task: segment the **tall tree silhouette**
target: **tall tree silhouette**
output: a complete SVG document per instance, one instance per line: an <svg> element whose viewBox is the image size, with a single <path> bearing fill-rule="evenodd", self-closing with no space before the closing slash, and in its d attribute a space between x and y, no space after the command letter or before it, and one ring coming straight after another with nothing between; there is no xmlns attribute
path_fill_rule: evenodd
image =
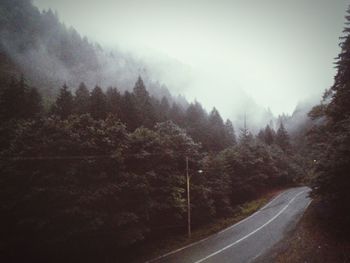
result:
<svg viewBox="0 0 350 263"><path fill-rule="evenodd" d="M321 125L314 127L309 136L309 142L316 142L309 145L314 148L314 164L316 167L317 176L313 179L314 187L314 192L320 196L324 201L328 203L333 213L332 222L335 222L338 226L342 226L342 234L348 237L350 233L348 226L350 223L350 219L348 211L350 211L350 180L349 176L350 166L350 103L350 26L350 7L346 17L347 21L344 31L345 35L342 37L341 50L336 62L337 66L337 72L334 83L330 90L325 94L323 103L312 110L309 115L314 118L318 118Z"/></svg>
<svg viewBox="0 0 350 263"><path fill-rule="evenodd" d="M106 92L107 106L108 112L112 113L114 115L119 116L120 114L121 108L120 110L121 104L121 96L117 88L109 87Z"/></svg>
<svg viewBox="0 0 350 263"><path fill-rule="evenodd" d="M53 104L52 112L57 115L64 119L68 117L68 116L72 114L74 109L73 96L71 92L66 84L64 84L62 88L61 88L58 96L54 105Z"/></svg>
<svg viewBox="0 0 350 263"><path fill-rule="evenodd" d="M82 82L79 86L80 87L76 90L74 100L74 112L78 114L81 114L88 113L90 109L90 93L85 84L85 83Z"/></svg>
<svg viewBox="0 0 350 263"><path fill-rule="evenodd" d="M99 86L96 86L92 91L90 97L90 110L91 116L95 119L102 119L106 117L107 113L107 103L106 96L102 90Z"/></svg>
<svg viewBox="0 0 350 263"><path fill-rule="evenodd" d="M152 128L156 122L155 111L151 102L151 99L149 94L147 90L141 77L139 76L135 84L133 91L137 109L138 118L142 125L148 128Z"/></svg>
<svg viewBox="0 0 350 263"><path fill-rule="evenodd" d="M284 126L282 122L281 122L276 134L275 140L276 144L280 146L282 150L286 151L290 149L291 145L290 143L290 139L287 131Z"/></svg>

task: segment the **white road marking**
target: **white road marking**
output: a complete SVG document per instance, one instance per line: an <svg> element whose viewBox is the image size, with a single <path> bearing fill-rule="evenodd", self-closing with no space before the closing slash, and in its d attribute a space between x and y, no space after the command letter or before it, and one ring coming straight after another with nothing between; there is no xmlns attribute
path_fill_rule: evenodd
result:
<svg viewBox="0 0 350 263"><path fill-rule="evenodd" d="M292 189L290 189L285 191L284 191L279 194L275 197L268 203L257 211L251 215L246 218L227 228L217 233L205 238L175 250L174 250L162 255L147 261L144 263L151 263L159 260L168 256L176 253L193 246L203 242L216 235L220 234L237 226L260 213L261 211L267 207L273 202L277 199L282 195Z"/></svg>
<svg viewBox="0 0 350 263"><path fill-rule="evenodd" d="M244 219L229 227L223 230L218 232L218 234L225 232L230 229L239 225L243 223L254 216L256 216L258 214L268 206L274 201L278 198L283 194L287 192L289 190L285 191L279 194L268 203L257 211L251 215Z"/></svg>
<svg viewBox="0 0 350 263"><path fill-rule="evenodd" d="M185 249L193 246L197 244L201 243L214 236L220 234L237 226L260 213L260 212L268 206L274 201L278 198L283 194L287 192L289 190L286 190L279 194L271 200L271 201L254 213L246 218L227 228L217 233L205 238L198 241L192 243L188 245L175 250L171 251L156 258L147 261L144 263L150 263L158 260L168 256L176 253Z"/></svg>
<svg viewBox="0 0 350 263"><path fill-rule="evenodd" d="M281 209L278 213L264 224L250 233L236 241L213 253L193 263L200 263L210 258L235 245L246 239L254 234L263 228L268 225L272 222L287 209L292 202L301 194L307 191L308 190L305 190L300 192L296 195L288 202L286 206Z"/></svg>

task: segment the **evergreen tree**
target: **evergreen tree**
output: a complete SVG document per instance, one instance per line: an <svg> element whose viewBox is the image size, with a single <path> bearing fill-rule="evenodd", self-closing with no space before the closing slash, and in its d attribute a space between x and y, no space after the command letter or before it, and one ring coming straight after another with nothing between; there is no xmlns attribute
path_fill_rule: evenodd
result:
<svg viewBox="0 0 350 263"><path fill-rule="evenodd" d="M289 136L287 131L284 127L283 123L281 122L279 127L277 131L275 140L276 144L280 146L283 151L285 151L289 150L291 145L290 146L290 141Z"/></svg>
<svg viewBox="0 0 350 263"><path fill-rule="evenodd" d="M272 145L275 141L275 131L269 126L271 125L267 125L265 128L264 135L264 142L268 145Z"/></svg>
<svg viewBox="0 0 350 263"><path fill-rule="evenodd" d="M140 126L140 123L136 105L135 101L134 94L127 91L126 91L122 97L121 100L121 112L120 117L123 123L125 123L129 131L133 131L138 127Z"/></svg>
<svg viewBox="0 0 350 263"><path fill-rule="evenodd" d="M349 118L350 114L350 106L349 102L350 96L350 7L348 8L346 17L347 21L346 25L347 25L343 31L345 35L339 39L344 40L340 45L341 51L337 58L336 64L337 72L333 86L331 88L331 93L332 99L327 109L327 113L331 118L332 121L337 122Z"/></svg>
<svg viewBox="0 0 350 263"><path fill-rule="evenodd" d="M208 144L209 150L213 151L218 152L222 150L229 145L226 144L226 141L225 126L221 116L217 109L214 107L210 113L208 119L208 128L209 136L207 144Z"/></svg>
<svg viewBox="0 0 350 263"><path fill-rule="evenodd" d="M337 72L334 83L329 92L325 93L323 103L312 110L309 115L314 118L316 118L321 125L315 126L311 131L308 138L313 151L313 162L317 175L313 180L314 187L313 192L319 196L325 202L332 213L332 223L336 225L340 231L338 234L342 234L346 237L350 235L348 226L350 223L350 219L348 211L350 211L350 180L349 176L350 166L350 156L349 152L350 146L350 46L350 7L348 11L346 26L344 30L345 36L341 38L343 42L340 44L341 48L341 52L337 59Z"/></svg>
<svg viewBox="0 0 350 263"><path fill-rule="evenodd" d="M227 147L235 145L237 143L235 131L232 123L231 120L227 119L225 123L226 141Z"/></svg>
<svg viewBox="0 0 350 263"><path fill-rule="evenodd" d="M107 102L107 106L108 112L112 113L114 115L119 116L120 114L121 108L120 110L121 104L121 96L117 88L110 87L109 89L108 87L106 94Z"/></svg>
<svg viewBox="0 0 350 263"><path fill-rule="evenodd" d="M203 109L202 105L196 101L195 102L190 104L186 111L185 115L185 119L186 123L185 124L186 129L190 136L197 142L201 142L203 146L207 151L208 149L209 151L211 142L209 142L208 137L208 116L207 112Z"/></svg>
<svg viewBox="0 0 350 263"><path fill-rule="evenodd" d="M73 96L71 92L66 84L64 84L60 91L55 103L53 106L52 111L55 115L57 115L64 119L68 117L68 116L72 114L74 109Z"/></svg>
<svg viewBox="0 0 350 263"><path fill-rule="evenodd" d="M251 133L249 131L247 127L246 120L246 115L244 118L244 124L243 128L240 129L239 140L239 144L242 145L247 145L251 143L253 139L253 137Z"/></svg>
<svg viewBox="0 0 350 263"><path fill-rule="evenodd" d="M107 115L107 103L106 96L102 90L99 86L96 86L92 91L90 97L90 110L91 116L95 119L104 119Z"/></svg>
<svg viewBox="0 0 350 263"><path fill-rule="evenodd" d="M158 110L159 108L159 114L158 112L159 118L162 122L163 121L169 120L169 117L170 107L168 99L166 97L162 97L160 104Z"/></svg>
<svg viewBox="0 0 350 263"><path fill-rule="evenodd" d="M139 75L138 79L135 84L133 91L134 96L135 100L135 104L137 109L138 120L140 121L139 126L143 126L149 128L153 128L156 122L156 114L151 101L151 97L150 97L148 92L141 77Z"/></svg>
<svg viewBox="0 0 350 263"><path fill-rule="evenodd" d="M78 86L80 87L76 90L74 100L74 112L78 114L82 114L89 113L90 107L90 93L85 84L83 82Z"/></svg>
<svg viewBox="0 0 350 263"><path fill-rule="evenodd" d="M138 104L142 105L145 104L150 97L148 91L147 91L143 81L141 77L139 76L134 86L133 91L136 100Z"/></svg>
<svg viewBox="0 0 350 263"><path fill-rule="evenodd" d="M4 87L0 95L0 118L5 121L12 119L21 119L34 118L39 115L42 111L42 101L41 96L38 92L36 88L30 87L26 84L23 74L18 82L14 77L9 84Z"/></svg>
<svg viewBox="0 0 350 263"><path fill-rule="evenodd" d="M171 107L169 113L169 119L179 126L184 127L185 123L185 119L184 112L181 107L180 107L174 102Z"/></svg>

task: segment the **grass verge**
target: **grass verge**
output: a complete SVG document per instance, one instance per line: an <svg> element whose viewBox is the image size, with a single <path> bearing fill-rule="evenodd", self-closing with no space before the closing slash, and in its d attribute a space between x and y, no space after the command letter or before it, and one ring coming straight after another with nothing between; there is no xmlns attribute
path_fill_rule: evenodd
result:
<svg viewBox="0 0 350 263"><path fill-rule="evenodd" d="M194 230L193 228L191 239L190 239L185 235L176 235L165 237L164 239L152 241L142 246L130 261L136 263L144 262L182 247L198 241L216 233L238 222L252 214L262 207L267 203L275 196L284 190L276 190L268 193L264 195L258 199L245 203L238 207L235 213L228 217L215 220L216 221L206 224L202 225Z"/></svg>

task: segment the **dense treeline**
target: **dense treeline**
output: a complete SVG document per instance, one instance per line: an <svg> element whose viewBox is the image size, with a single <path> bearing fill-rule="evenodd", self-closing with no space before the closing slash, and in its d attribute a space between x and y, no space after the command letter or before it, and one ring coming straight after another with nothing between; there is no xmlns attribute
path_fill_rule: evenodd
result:
<svg viewBox="0 0 350 263"><path fill-rule="evenodd" d="M29 83L38 87L39 91L47 96L57 96L57 87L65 81L72 86L78 86L80 81L84 80L86 84L91 86L97 83L104 86L115 85L127 89L134 84L135 79L141 70L149 91L152 95L161 97L170 95L166 86L158 83L159 77L151 76L157 69L133 55L122 51L116 48L112 50L105 48L83 36L72 27L66 25L61 21L57 12L50 9L46 10L40 10L34 5L32 0L0 0L0 80L6 80L11 75L24 73Z"/></svg>
<svg viewBox="0 0 350 263"><path fill-rule="evenodd" d="M337 59L337 72L333 86L325 92L320 105L315 106L309 114L315 124L308 134L308 140L310 148L309 154L313 162L312 168L313 172L311 179L314 194L320 197L329 217L332 218L331 223L336 226L339 231L338 235L349 238L350 210L350 179L349 175L350 167L350 106L349 102L350 98L350 29L349 25L350 19L350 8L346 17L347 21L342 42L340 45L342 50Z"/></svg>
<svg viewBox="0 0 350 263"><path fill-rule="evenodd" d="M105 91L97 86L90 91L83 82L73 93L66 84L62 87L55 101L50 105L43 107L43 100L35 88L29 87L23 77L3 85L0 95L1 129L1 204L1 255L44 261L53 256L58 260L82 260L98 261L120 258L124 250L143 241L173 233L182 233L186 229L185 156L189 157L189 165L191 178L192 220L194 227L220 217L228 216L241 204L258 196L265 191L295 182L301 173L286 131L281 123L277 133L268 126L255 137L245 128L240 131L237 139L232 124L228 119L225 123L215 108L208 114L197 101L184 108L174 103L170 105L167 99L158 100L150 96L141 78L136 81L133 91L121 93L115 88L109 88Z"/></svg>

